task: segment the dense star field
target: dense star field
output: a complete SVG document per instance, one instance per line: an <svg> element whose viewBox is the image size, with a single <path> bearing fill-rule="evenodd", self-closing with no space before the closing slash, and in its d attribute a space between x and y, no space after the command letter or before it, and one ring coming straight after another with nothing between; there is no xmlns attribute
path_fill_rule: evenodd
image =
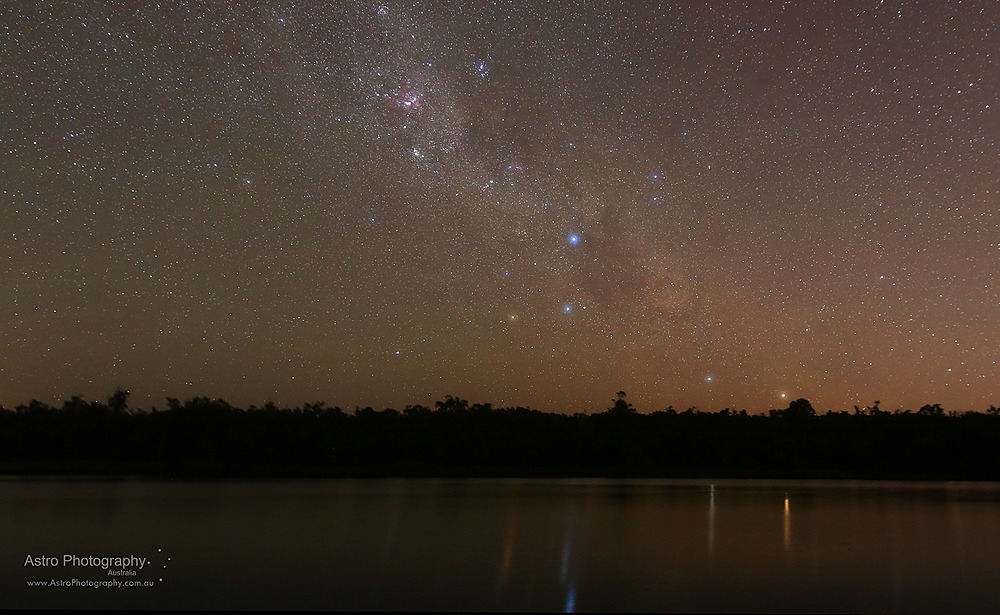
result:
<svg viewBox="0 0 1000 615"><path fill-rule="evenodd" d="M1000 114L1000 7L991 0L875 0L779 2L420 2L79 2L4 2L0 15L0 405L108 396L118 385L131 390L131 406L164 405L164 397L219 396L236 405L319 401L342 407L428 405L447 396L559 412L602 411L620 389L641 412L678 407L767 409L806 396L818 411L880 402L887 410L938 403L947 410L984 410L1000 401Z"/></svg>

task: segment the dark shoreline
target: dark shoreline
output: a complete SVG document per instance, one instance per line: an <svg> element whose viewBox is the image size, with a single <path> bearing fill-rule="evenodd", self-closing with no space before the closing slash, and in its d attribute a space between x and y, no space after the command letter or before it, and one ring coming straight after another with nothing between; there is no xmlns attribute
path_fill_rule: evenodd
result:
<svg viewBox="0 0 1000 615"><path fill-rule="evenodd" d="M638 414L621 394L608 411L592 414L563 415L522 408L495 408L450 397L431 408L410 405L403 411L360 408L351 413L316 403L293 409L273 407L238 409L216 399L169 400L165 411L131 411L127 406L127 393L120 391L105 404L73 398L57 409L35 402L12 411L0 409L0 476L126 476L183 480L302 478L563 478L790 479L937 481L1000 481L1000 412L993 406L986 412L947 413L937 405L926 405L916 412L885 412L876 405L853 412L817 414L806 399L795 400L786 408L762 416L727 410L713 413L667 410L650 414Z"/></svg>

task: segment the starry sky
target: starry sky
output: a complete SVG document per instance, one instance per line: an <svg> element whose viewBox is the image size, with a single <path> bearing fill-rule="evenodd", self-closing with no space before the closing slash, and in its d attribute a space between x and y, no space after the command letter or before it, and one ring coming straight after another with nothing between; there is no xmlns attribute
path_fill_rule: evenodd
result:
<svg viewBox="0 0 1000 615"><path fill-rule="evenodd" d="M131 390L131 406L165 406L164 397L222 397L234 405L306 403L401 408L454 395L474 401L560 412L603 411L620 389L639 410L737 408L759 413L804 396L821 412L880 402L888 410L934 403L959 411L1000 404L1000 114L1000 7L992 0L892 0L709 2L348 0L320 2L122 1L4 2L0 13L0 404L9 408L34 398L54 404L75 394L103 400L118 386Z"/></svg>

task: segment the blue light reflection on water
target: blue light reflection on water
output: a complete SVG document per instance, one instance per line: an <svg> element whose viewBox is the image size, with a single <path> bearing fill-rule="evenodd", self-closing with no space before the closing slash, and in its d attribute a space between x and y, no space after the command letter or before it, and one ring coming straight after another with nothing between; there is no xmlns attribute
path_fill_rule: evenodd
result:
<svg viewBox="0 0 1000 615"><path fill-rule="evenodd" d="M573 555L573 544L576 527L576 518L575 509L570 509L567 514L567 518L562 548L560 571L560 580L566 589L566 597L565 601L564 612L569 613L575 612L576 604L576 581L575 574L571 575L570 570L571 564L574 560Z"/></svg>
<svg viewBox="0 0 1000 615"><path fill-rule="evenodd" d="M569 588L567 593L565 606L563 612L568 613L575 613L576 605L576 587L572 585Z"/></svg>

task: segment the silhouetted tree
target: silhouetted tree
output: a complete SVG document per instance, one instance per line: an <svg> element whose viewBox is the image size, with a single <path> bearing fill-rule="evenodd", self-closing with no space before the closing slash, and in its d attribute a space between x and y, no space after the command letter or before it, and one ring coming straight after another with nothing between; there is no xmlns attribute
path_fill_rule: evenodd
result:
<svg viewBox="0 0 1000 615"><path fill-rule="evenodd" d="M125 413L128 409L127 400L130 392L119 387L115 391L108 399L108 406L113 412L120 413Z"/></svg>
<svg viewBox="0 0 1000 615"><path fill-rule="evenodd" d="M445 400L435 402L435 405L440 412L451 413L463 413L469 410L469 401L449 395L446 395Z"/></svg>
<svg viewBox="0 0 1000 615"><path fill-rule="evenodd" d="M627 415L635 413L636 411L632 404L626 401L626 394L624 391L620 391L616 394L616 398L613 402L612 407L608 409L608 413L614 415Z"/></svg>
<svg viewBox="0 0 1000 615"><path fill-rule="evenodd" d="M921 415L934 416L942 416L944 413L943 409L940 404L926 404L919 409L917 414Z"/></svg>
<svg viewBox="0 0 1000 615"><path fill-rule="evenodd" d="M785 412L786 416L793 418L802 418L815 416L815 411L808 400L804 398L800 398L791 402Z"/></svg>
<svg viewBox="0 0 1000 615"><path fill-rule="evenodd" d="M404 415L408 417L425 417L431 415L433 411L431 409L421 405L409 405L404 408Z"/></svg>

